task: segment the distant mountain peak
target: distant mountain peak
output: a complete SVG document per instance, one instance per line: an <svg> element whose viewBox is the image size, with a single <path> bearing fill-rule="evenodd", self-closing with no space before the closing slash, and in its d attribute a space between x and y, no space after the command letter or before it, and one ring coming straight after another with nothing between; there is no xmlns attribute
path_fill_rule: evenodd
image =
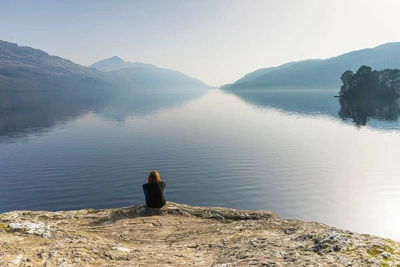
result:
<svg viewBox="0 0 400 267"><path fill-rule="evenodd" d="M113 56L113 57L102 60L95 63L88 67L93 68L95 68L102 71L107 72L124 69L129 68L158 68L154 65L137 62L128 62L123 60L119 57L117 56Z"/></svg>
<svg viewBox="0 0 400 267"><path fill-rule="evenodd" d="M91 67L96 64L109 64L124 63L128 63L130 62L126 62L118 56L112 56L114 57L107 58L99 61L90 66Z"/></svg>
<svg viewBox="0 0 400 267"><path fill-rule="evenodd" d="M114 56L108 59L104 59L107 60L115 62L123 62L123 60L118 56Z"/></svg>

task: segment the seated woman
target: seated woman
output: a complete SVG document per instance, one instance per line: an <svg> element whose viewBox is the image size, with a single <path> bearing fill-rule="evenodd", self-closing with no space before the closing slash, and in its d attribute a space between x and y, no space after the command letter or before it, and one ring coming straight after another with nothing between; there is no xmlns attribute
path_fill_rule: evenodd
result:
<svg viewBox="0 0 400 267"><path fill-rule="evenodd" d="M166 182L161 181L159 173L156 171L152 171L149 175L147 184L143 184L143 189L145 196L146 201L146 205L152 208L159 208L163 207L166 204L165 195Z"/></svg>

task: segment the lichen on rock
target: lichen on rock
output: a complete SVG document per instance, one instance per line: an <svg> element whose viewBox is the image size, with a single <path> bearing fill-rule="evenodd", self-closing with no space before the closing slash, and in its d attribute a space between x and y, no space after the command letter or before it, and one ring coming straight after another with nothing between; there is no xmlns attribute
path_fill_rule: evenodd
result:
<svg viewBox="0 0 400 267"><path fill-rule="evenodd" d="M8 224L7 231L16 232L23 232L47 238L51 238L51 232L56 230L50 228L50 226L40 222L36 223L34 223L27 221L23 221L25 222L13 222Z"/></svg>
<svg viewBox="0 0 400 267"><path fill-rule="evenodd" d="M345 238L341 234L333 232L328 232L317 236L313 239L315 244L314 247L314 251L318 253L325 253L330 252L339 251L346 248L350 245L349 239Z"/></svg>

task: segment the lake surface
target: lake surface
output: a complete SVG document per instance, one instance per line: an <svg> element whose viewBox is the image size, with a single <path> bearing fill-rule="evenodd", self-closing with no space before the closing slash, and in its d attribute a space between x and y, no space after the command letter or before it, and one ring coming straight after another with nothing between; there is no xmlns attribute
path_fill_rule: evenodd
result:
<svg viewBox="0 0 400 267"><path fill-rule="evenodd" d="M150 171L156 168L167 185L167 200L191 205L220 206L242 209L259 209L273 211L281 217L315 221L354 231L378 235L400 241L400 159L399 101L342 102L333 97L337 91L243 91L234 93L217 90L203 91L165 91L101 93L97 94L7 93L0 94L0 213L13 210L59 210L120 207L145 203L142 188Z"/></svg>

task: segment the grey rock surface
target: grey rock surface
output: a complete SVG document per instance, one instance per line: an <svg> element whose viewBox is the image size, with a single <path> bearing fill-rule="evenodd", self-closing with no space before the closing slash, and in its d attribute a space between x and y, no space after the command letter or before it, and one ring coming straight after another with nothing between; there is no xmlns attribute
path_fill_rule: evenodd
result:
<svg viewBox="0 0 400 267"><path fill-rule="evenodd" d="M282 219L273 213L266 211L251 211L214 207L195 207L168 202L162 209L151 209L144 205L113 209L97 210L88 209L72 211L49 212L43 211L16 211L0 214L0 266L220 266L400 266L400 244L389 239L338 229L321 223Z"/></svg>

